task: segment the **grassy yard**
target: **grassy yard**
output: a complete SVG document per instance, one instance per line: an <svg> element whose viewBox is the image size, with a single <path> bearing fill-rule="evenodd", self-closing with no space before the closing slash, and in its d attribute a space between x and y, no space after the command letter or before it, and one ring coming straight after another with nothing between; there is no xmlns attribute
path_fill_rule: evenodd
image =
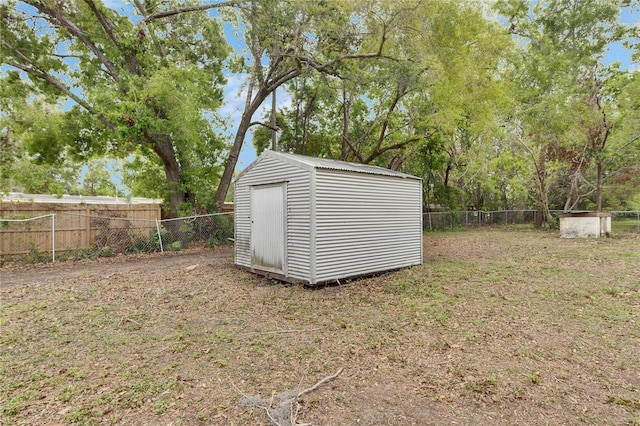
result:
<svg viewBox="0 0 640 426"><path fill-rule="evenodd" d="M640 234L640 219L636 218L630 218L622 219L618 218L614 220L613 219L611 224L612 228L612 234L615 236L628 236L634 234Z"/></svg>
<svg viewBox="0 0 640 426"><path fill-rule="evenodd" d="M640 240L636 234L597 240L562 240L554 233L517 229L482 229L472 231L424 234L425 260L422 266L326 288L312 290L276 283L234 268L230 248L60 264L0 270L0 424L57 424L270 425L265 407L276 405L281 392L305 388L343 368L340 376L299 398L297 421L319 425L547 425L640 425Z"/></svg>

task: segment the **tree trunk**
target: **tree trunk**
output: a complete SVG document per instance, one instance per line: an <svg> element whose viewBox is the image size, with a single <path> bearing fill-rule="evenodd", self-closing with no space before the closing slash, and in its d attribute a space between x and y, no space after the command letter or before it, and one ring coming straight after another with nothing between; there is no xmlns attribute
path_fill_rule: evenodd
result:
<svg viewBox="0 0 640 426"><path fill-rule="evenodd" d="M255 112L266 98L268 97L271 91L263 88L259 90L254 99L246 106L241 118L238 129L235 136L233 145L230 150L220 182L216 193L213 207L214 211L221 212L229 189L231 184L241 149L247 132L251 126L251 120Z"/></svg>
<svg viewBox="0 0 640 426"><path fill-rule="evenodd" d="M448 189L449 185L449 180L451 172L453 168L452 162L450 161L449 161L446 168L444 177L443 182L444 187Z"/></svg>
<svg viewBox="0 0 640 426"><path fill-rule="evenodd" d="M544 211L541 203L539 201L538 206L536 213L535 227L538 229L542 228L542 227L544 220Z"/></svg>
<svg viewBox="0 0 640 426"><path fill-rule="evenodd" d="M480 184L478 183L476 187L476 197L475 204L474 208L477 210L481 210L483 209L484 201L484 197L482 188Z"/></svg>
<svg viewBox="0 0 640 426"><path fill-rule="evenodd" d="M306 116L305 115L302 119L302 132L301 149L301 153L302 155L306 155L307 146L308 138L308 120Z"/></svg>
<svg viewBox="0 0 640 426"><path fill-rule="evenodd" d="M546 187L546 158L544 152L540 154L540 159L536 166L536 180L538 184L538 213L536 219L536 227L541 228L545 222L550 223L553 219L549 209L547 188Z"/></svg>
<svg viewBox="0 0 640 426"><path fill-rule="evenodd" d="M216 194L213 209L217 212L221 212L229 189L230 188L238 158L243 145L244 139L250 126L251 115L247 112L244 112L235 136L234 142L229 153L225 166Z"/></svg>
<svg viewBox="0 0 640 426"><path fill-rule="evenodd" d="M564 208L565 211L571 211L577 206L580 199L579 183L580 171L576 170L575 172L571 174L570 179L571 183L570 186L570 190L565 203Z"/></svg>
<svg viewBox="0 0 640 426"><path fill-rule="evenodd" d="M349 130L350 108L350 98L348 98L347 92L343 82L343 122L342 139L341 160L346 161L348 160L349 148L348 144Z"/></svg>
<svg viewBox="0 0 640 426"><path fill-rule="evenodd" d="M190 192L182 187L182 179L180 167L176 159L175 153L172 144L163 137L156 139L153 145L154 152L161 158L163 165L169 189L169 193L170 209L168 213L170 218L177 217L179 209L185 200L185 193Z"/></svg>
<svg viewBox="0 0 640 426"><path fill-rule="evenodd" d="M596 211L601 211L603 206L603 170L604 166L603 163L603 159L599 156L597 162L597 170L596 193Z"/></svg>

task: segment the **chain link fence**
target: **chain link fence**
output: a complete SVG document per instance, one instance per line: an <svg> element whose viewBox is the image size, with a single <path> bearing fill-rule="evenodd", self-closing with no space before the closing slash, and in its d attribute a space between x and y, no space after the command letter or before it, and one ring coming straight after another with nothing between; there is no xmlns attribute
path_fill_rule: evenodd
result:
<svg viewBox="0 0 640 426"><path fill-rule="evenodd" d="M533 210L480 211L475 210L473 211L460 211L430 212L424 213L423 222L423 229L426 231L435 231L496 225L506 225L529 224L535 223L537 211Z"/></svg>
<svg viewBox="0 0 640 426"><path fill-rule="evenodd" d="M58 213L34 217L0 218L0 265L8 263L30 263L72 259L107 257L119 254L173 251L202 246L210 247L229 243L233 235L233 213L202 215L155 221L120 217L94 216L72 213ZM537 212L533 210L505 210L499 211L464 211L428 212L423 214L423 230L428 231L438 231L487 226L510 225L535 225ZM640 211L612 211L612 234L617 235L631 233L640 234ZM563 211L552 211L556 217Z"/></svg>
<svg viewBox="0 0 640 426"><path fill-rule="evenodd" d="M538 211L534 210L502 210L500 211L462 211L428 212L423 214L423 229L426 231L439 231L486 226L507 225L532 225L536 223ZM613 233L640 233L640 211L612 211L612 226L614 229ZM556 219L563 211L558 210L550 212Z"/></svg>
<svg viewBox="0 0 640 426"><path fill-rule="evenodd" d="M57 213L30 218L0 218L0 265L12 262L17 263L53 262L57 260L108 257L118 254L177 251L192 247L206 246L210 247L229 243L233 235L233 213L202 215L154 221L121 217L95 216L72 213Z"/></svg>

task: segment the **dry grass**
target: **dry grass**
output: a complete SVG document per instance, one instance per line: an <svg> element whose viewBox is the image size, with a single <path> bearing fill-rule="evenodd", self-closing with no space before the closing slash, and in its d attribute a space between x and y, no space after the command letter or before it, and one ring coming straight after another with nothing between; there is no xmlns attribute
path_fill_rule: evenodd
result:
<svg viewBox="0 0 640 426"><path fill-rule="evenodd" d="M319 425L542 424L640 425L640 240L636 237L594 240L561 240L554 234L533 231L482 230L467 232L425 235L425 265L336 287L313 290L274 283L233 268L231 250L194 251L166 256L151 255L97 262L66 263L22 269L0 269L0 424L147 424L268 425L264 410L239 404L244 395L260 395L263 401L293 389L305 388L343 367L340 377L300 399L299 421Z"/></svg>

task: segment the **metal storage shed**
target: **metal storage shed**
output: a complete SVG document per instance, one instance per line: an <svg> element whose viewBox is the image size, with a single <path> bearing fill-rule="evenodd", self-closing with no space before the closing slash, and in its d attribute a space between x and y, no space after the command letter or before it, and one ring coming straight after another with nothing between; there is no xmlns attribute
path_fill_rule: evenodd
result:
<svg viewBox="0 0 640 426"><path fill-rule="evenodd" d="M311 285L341 280L346 278L422 264L422 181L417 177L379 167L275 152L268 150L239 175L235 182L235 264L251 271L291 282L300 282Z"/></svg>

